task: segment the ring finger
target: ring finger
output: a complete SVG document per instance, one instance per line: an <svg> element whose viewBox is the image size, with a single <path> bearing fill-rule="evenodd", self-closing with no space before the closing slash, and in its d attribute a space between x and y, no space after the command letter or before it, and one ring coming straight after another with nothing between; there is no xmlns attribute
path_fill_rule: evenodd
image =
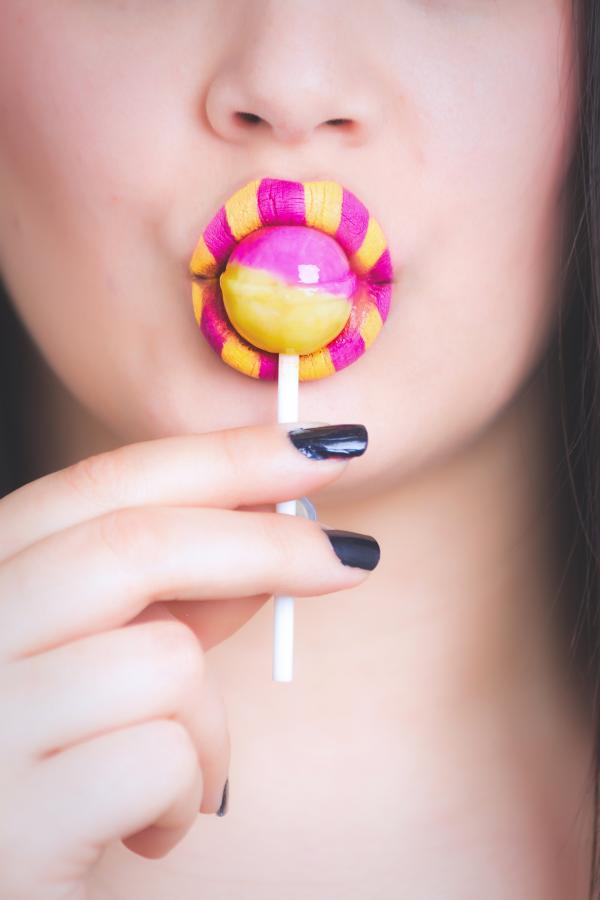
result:
<svg viewBox="0 0 600 900"><path fill-rule="evenodd" d="M188 731L196 750L205 785L200 811L214 813L219 807L230 761L230 743L225 711L220 694L206 667L204 653L190 629L170 617L161 621L147 621L84 638L40 654L13 662L6 668L2 684L5 748L16 759L43 759L73 745L111 731L154 719L177 719Z"/></svg>

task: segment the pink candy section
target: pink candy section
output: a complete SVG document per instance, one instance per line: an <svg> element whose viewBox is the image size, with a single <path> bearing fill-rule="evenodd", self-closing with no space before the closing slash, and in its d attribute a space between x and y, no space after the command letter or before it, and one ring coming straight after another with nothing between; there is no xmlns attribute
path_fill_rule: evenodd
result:
<svg viewBox="0 0 600 900"><path fill-rule="evenodd" d="M313 228L302 226L267 226L253 232L241 240L231 253L228 262L268 271L290 285L310 285L326 287L327 291L350 298L355 291L357 278L350 269L346 255L338 243L330 236ZM311 267L302 271L302 265Z"/></svg>

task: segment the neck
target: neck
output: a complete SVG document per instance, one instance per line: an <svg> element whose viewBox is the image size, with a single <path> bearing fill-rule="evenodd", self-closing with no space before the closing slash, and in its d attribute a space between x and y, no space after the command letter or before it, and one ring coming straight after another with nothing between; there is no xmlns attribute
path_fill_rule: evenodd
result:
<svg viewBox="0 0 600 900"><path fill-rule="evenodd" d="M587 714L583 692L568 658L569 634L562 615L580 589L573 575L566 576L569 500L566 491L560 488L562 441L556 417L556 370L541 368L507 409L465 449L402 485L343 508L317 503L320 520L340 527L374 534L382 547L382 563L362 587L356 611L370 634L375 610L378 635L388 635L392 672L409 666L421 693L452 690L463 699L489 699L490 690L524 698L542 691L563 703L569 712L585 721Z"/></svg>
<svg viewBox="0 0 600 900"><path fill-rule="evenodd" d="M23 357L21 368L24 382L21 386L22 406L26 413L22 419L23 439L23 470L24 480L29 481L72 464L93 454L116 448L123 442L87 411L65 388L40 354L28 335L24 334L22 351Z"/></svg>
<svg viewBox="0 0 600 900"><path fill-rule="evenodd" d="M391 728L393 746L398 746L398 730L409 744L417 739L425 758L432 747L456 759L470 759L476 783L478 768L489 764L489 801L512 804L527 818L529 810L545 810L532 831L548 840L547 847L563 847L566 884L586 884L592 816L593 738L588 700L581 678L569 657L571 632L562 612L578 601L580 589L576 576L565 577L571 512L568 492L562 489L562 440L556 416L556 371L541 369L514 401L470 446L409 482L346 508L317 504L320 520L375 535L382 548L382 562L363 585L338 600L333 594L326 603L304 610L303 678L313 668L321 676L327 646L336 645L333 661L327 665L333 681L337 672L357 672L356 684L367 683L364 719L372 714L375 733ZM514 786L503 797L503 777ZM312 675L313 698L320 686Z"/></svg>

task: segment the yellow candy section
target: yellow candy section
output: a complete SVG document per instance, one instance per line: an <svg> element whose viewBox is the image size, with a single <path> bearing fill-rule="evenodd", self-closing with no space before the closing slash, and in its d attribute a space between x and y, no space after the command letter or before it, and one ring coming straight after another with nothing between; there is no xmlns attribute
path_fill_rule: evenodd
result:
<svg viewBox="0 0 600 900"><path fill-rule="evenodd" d="M224 305L231 323L240 335L256 347L270 352L303 355L321 349L341 332L350 315L352 304L349 298L324 292L316 286L299 286L287 285L265 270L251 268L235 263L230 263L220 277L220 282Z"/></svg>

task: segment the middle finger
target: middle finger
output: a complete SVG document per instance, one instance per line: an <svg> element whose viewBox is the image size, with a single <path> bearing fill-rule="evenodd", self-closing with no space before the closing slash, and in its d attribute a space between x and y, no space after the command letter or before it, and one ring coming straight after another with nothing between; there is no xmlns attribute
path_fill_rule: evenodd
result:
<svg viewBox="0 0 600 900"><path fill-rule="evenodd" d="M152 507L120 510L54 534L16 554L0 568L0 658L17 659L90 634L124 625L150 603L160 600L218 600L276 594L312 597L359 585L369 572L341 562L319 524L296 516L209 509Z"/></svg>

